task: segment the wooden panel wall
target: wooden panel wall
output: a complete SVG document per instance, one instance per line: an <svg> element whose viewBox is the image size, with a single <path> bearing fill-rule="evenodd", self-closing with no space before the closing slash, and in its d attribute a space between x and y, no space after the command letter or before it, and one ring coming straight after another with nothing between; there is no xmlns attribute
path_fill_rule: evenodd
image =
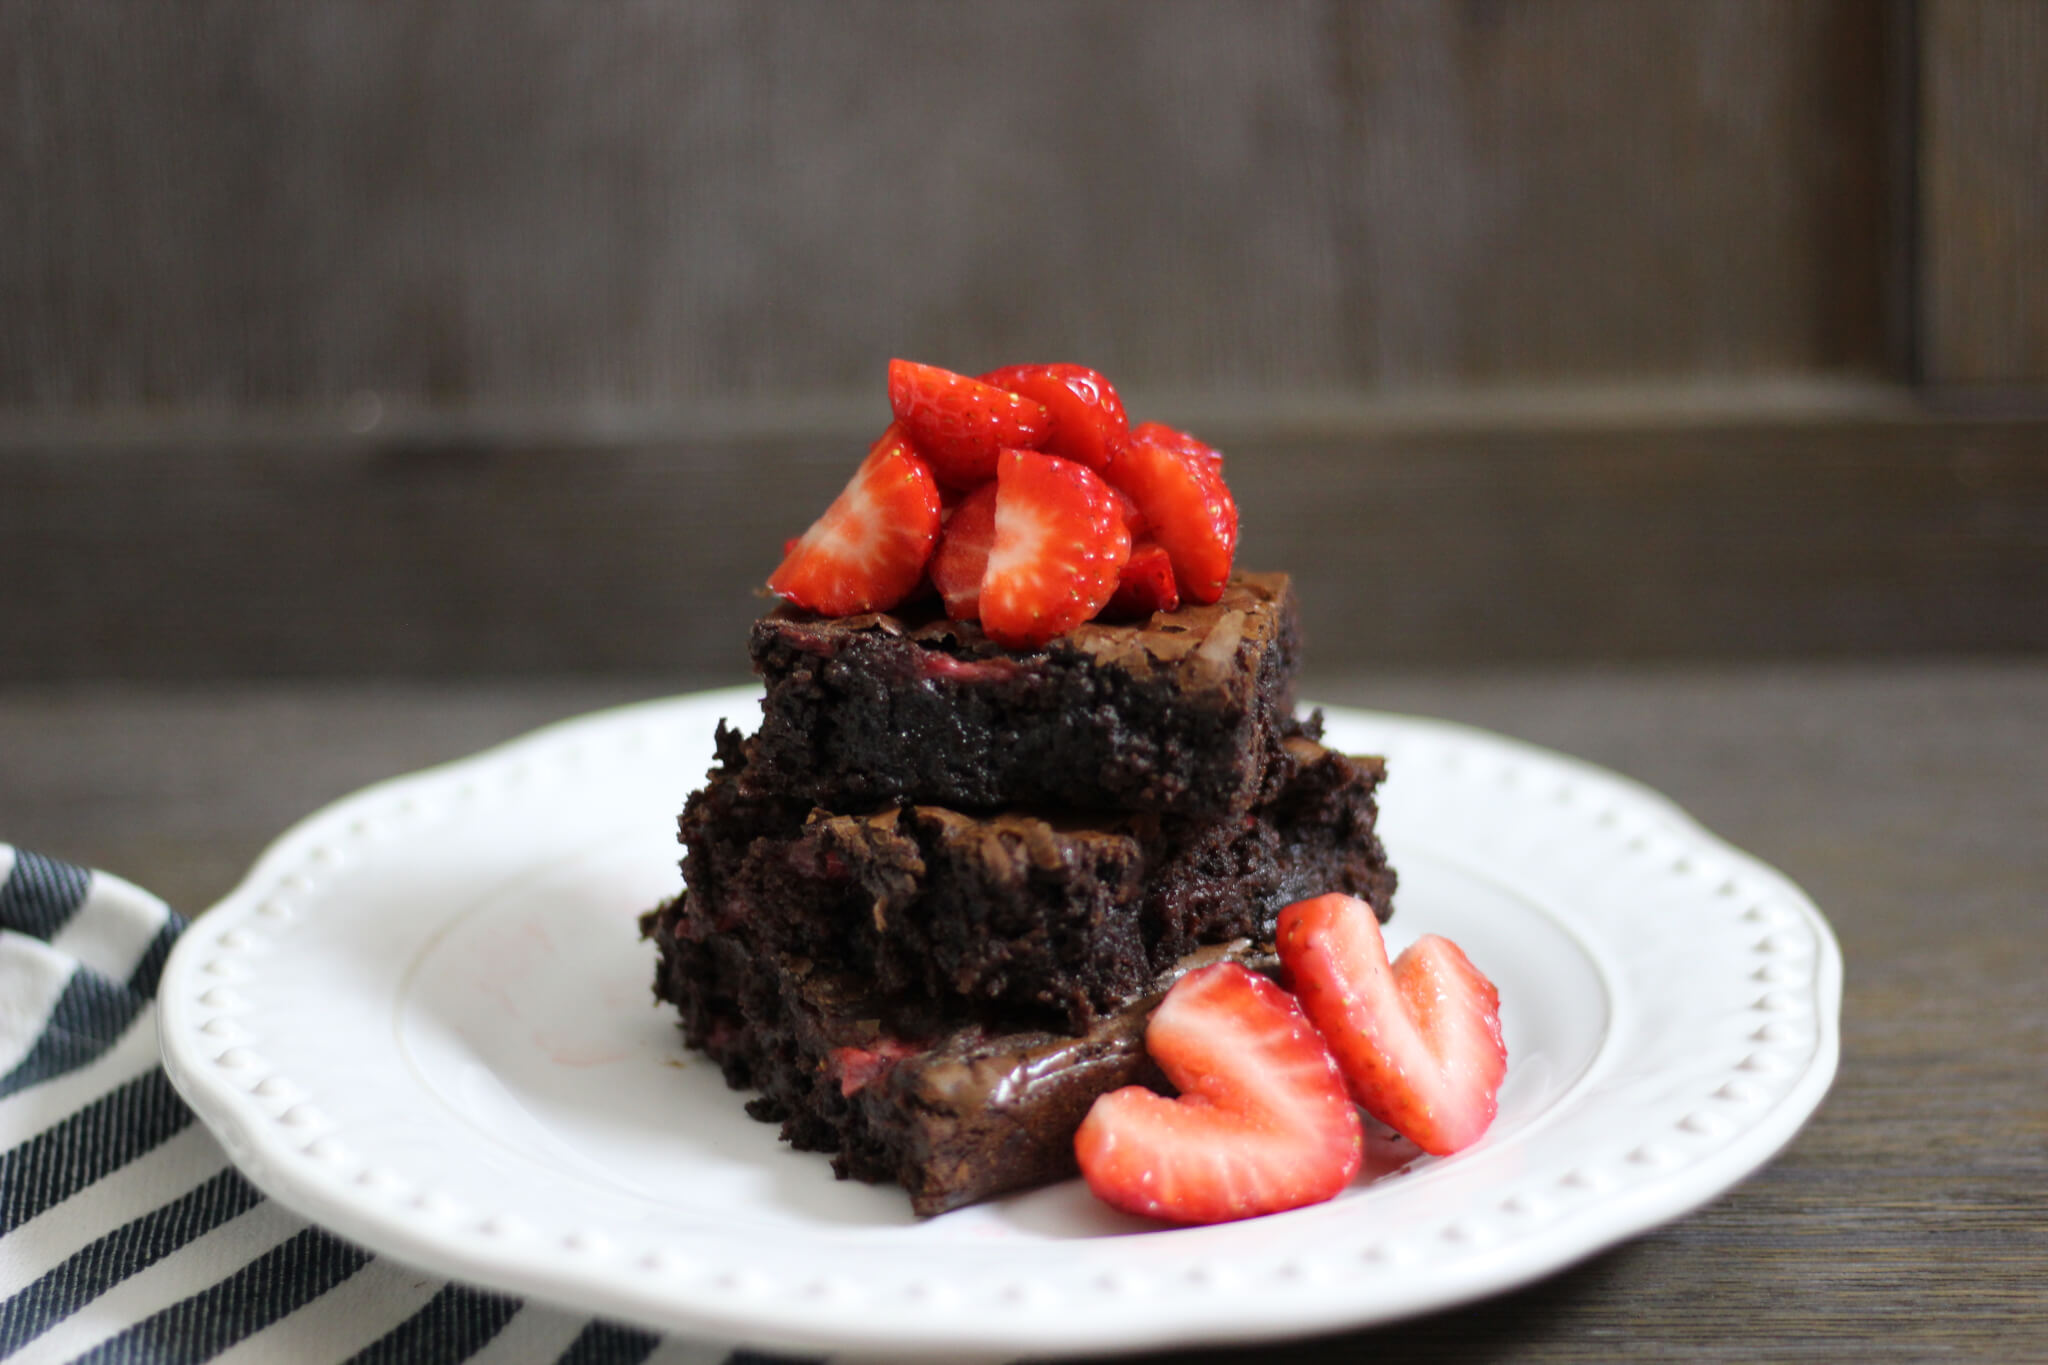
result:
<svg viewBox="0 0 2048 1365"><path fill-rule="evenodd" d="M1294 571L1306 606L1311 656L1321 668L1522 661L2048 649L2048 444L2036 422L1865 418L1410 430L1233 442L1228 458L1245 525L1243 564ZM373 439L230 447L15 450L12 495L0 499L0 581L17 586L0 606L0 681L101 677L530 674L603 671L742 678L745 630L782 538L800 528L845 480L857 439L732 440L663 445L499 441L486 446Z"/></svg>
<svg viewBox="0 0 2048 1365"><path fill-rule="evenodd" d="M0 0L0 680L730 669L771 548L820 508L880 419L882 358L907 353L966 369L1033 356L1089 359L1139 395L1141 414L1185 419L1229 444L1251 562L1300 573L1322 664L2048 648L2048 0L1049 0L1028 6L925 0L614 2ZM1949 398L1990 388L2002 412L1937 416Z"/></svg>
<svg viewBox="0 0 2048 1365"><path fill-rule="evenodd" d="M1999 389L2048 385L2048 5L2036 0L1926 0L1922 15L1924 118L1922 123L1924 364L1927 377L1938 384Z"/></svg>
<svg viewBox="0 0 2048 1365"><path fill-rule="evenodd" d="M321 408L371 390L386 410L584 408L866 388L889 353L914 353L967 369L1023 357L1083 357L1140 388L1376 392L1442 384L1876 371L1884 353L1883 12L1867 0L1547 0L1147 0L988 5L935 0L639 5L577 1L274 4L267 0L0 0L0 286L0 410Z"/></svg>

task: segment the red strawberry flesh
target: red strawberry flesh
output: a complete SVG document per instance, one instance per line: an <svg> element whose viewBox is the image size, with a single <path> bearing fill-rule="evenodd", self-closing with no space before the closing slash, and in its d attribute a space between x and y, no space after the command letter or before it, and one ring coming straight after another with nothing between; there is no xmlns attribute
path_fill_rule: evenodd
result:
<svg viewBox="0 0 2048 1365"><path fill-rule="evenodd" d="M1223 456L1219 451L1188 433L1157 422L1149 422L1132 429L1131 440L1164 445L1186 455L1196 456L1212 466L1220 473L1223 465Z"/></svg>
<svg viewBox="0 0 2048 1365"><path fill-rule="evenodd" d="M1050 414L1052 426L1039 448L1080 462L1098 471L1108 470L1128 439L1128 417L1114 387L1098 371L1074 364L1014 365L980 376L982 382L1041 403Z"/></svg>
<svg viewBox="0 0 2048 1365"><path fill-rule="evenodd" d="M933 474L899 427L893 424L872 448L843 491L788 552L767 583L771 590L797 606L822 615L839 616L891 609L919 587L940 528L940 496Z"/></svg>
<svg viewBox="0 0 2048 1365"><path fill-rule="evenodd" d="M1271 982L1231 962L1192 971L1173 987L1155 1011L1147 1030L1147 1049L1181 1095L1173 1100L1133 1085L1097 1098L1075 1137L1077 1160L1092 1191L1116 1208L1181 1223L1211 1223L1275 1212L1329 1199L1349 1182L1362 1162L1363 1128L1325 1044L1290 996Z"/></svg>
<svg viewBox="0 0 2048 1365"><path fill-rule="evenodd" d="M1009 649L1034 649L1098 614L1113 594L1131 545L1113 492L1088 467L1047 454L1015 449L1004 451L999 459L993 537L979 594L979 619L988 636Z"/></svg>
<svg viewBox="0 0 2048 1365"><path fill-rule="evenodd" d="M1108 479L1133 499L1146 520L1150 536L1164 547L1172 562L1181 596L1205 605L1219 599L1230 575L1239 533L1236 506L1219 470L1221 465L1179 444L1133 437L1109 472Z"/></svg>
<svg viewBox="0 0 2048 1365"><path fill-rule="evenodd" d="M1029 397L934 366L893 358L888 366L888 389L892 411L943 486L966 490L994 478L997 452L1005 447L1036 448L1042 444L1053 424L1045 405Z"/></svg>
<svg viewBox="0 0 2048 1365"><path fill-rule="evenodd" d="M1129 534L1134 546L1148 538L1149 524L1135 500L1130 495L1111 483L1111 489L1117 500Z"/></svg>
<svg viewBox="0 0 2048 1365"><path fill-rule="evenodd" d="M1224 1222L1323 1201L1350 1183L1364 1155L1364 1131L1321 1037L1284 989L1230 961L1187 973L1153 1012L1144 1044L1181 1096L1172 1100L1137 1086L1112 1091L1094 1103L1072 1143L1088 1188L1126 1212L1176 1222Z"/></svg>
<svg viewBox="0 0 2048 1365"><path fill-rule="evenodd" d="M930 565L930 578L943 599L948 617L955 620L978 619L981 588L995 534L997 485L991 481L965 496L947 517Z"/></svg>
<svg viewBox="0 0 2048 1365"><path fill-rule="evenodd" d="M1171 563L1163 547L1154 542L1147 541L1135 545L1120 574L1117 589L1101 613L1105 619L1140 620L1160 611L1172 611L1178 607L1180 599Z"/></svg>
<svg viewBox="0 0 2048 1365"><path fill-rule="evenodd" d="M1376 915L1369 905L1352 897L1332 894L1290 905L1279 915L1276 944L1297 999L1328 1041L1353 1097L1371 1114L1430 1153L1445 1155L1464 1149L1482 1137L1497 1113L1497 1094L1507 1068L1497 990L1452 941L1435 935L1424 936L1390 964Z"/></svg>

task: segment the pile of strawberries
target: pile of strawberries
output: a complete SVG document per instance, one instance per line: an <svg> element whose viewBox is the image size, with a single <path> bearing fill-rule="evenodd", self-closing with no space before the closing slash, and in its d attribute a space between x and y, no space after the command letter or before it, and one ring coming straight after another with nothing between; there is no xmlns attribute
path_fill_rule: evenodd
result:
<svg viewBox="0 0 2048 1365"><path fill-rule="evenodd" d="M1492 1122L1506 1065L1497 990L1453 942L1425 935L1390 964L1373 908L1356 898L1332 893L1283 909L1275 936L1288 989L1230 962L1196 970L1176 983L1148 1022L1146 1048L1180 1094L1173 1099L1134 1085L1098 1097L1075 1137L1076 1154L1086 1182L1099 1197L1127 1211L1183 1223L1209 1223L1279 1211L1332 1198L1352 1180L1363 1159L1363 1129L1356 1105L1431 1154L1453 1154L1477 1141Z"/></svg>
<svg viewBox="0 0 2048 1365"><path fill-rule="evenodd" d="M990 638L1009 648L1032 649L1096 616L1133 620L1189 602L1215 602L1229 579L1239 523L1218 453L1192 436L1153 422L1130 428L1122 401L1101 373L1071 363L1011 366L974 378L896 358L889 363L888 388L894 419L826 513L787 548L768 585L788 602L825 616L888 610L932 588L953 620L978 620Z"/></svg>

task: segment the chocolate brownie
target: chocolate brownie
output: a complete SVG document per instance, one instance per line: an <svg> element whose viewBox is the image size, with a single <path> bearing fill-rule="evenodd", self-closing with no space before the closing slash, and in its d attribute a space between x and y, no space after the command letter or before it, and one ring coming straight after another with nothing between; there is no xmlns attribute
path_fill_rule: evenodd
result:
<svg viewBox="0 0 2048 1365"><path fill-rule="evenodd" d="M746 1107L755 1118L782 1124L782 1137L800 1149L829 1152L840 1177L901 1184L919 1215L935 1215L994 1195L1074 1175L1073 1134L1096 1096L1127 1084L1165 1085L1143 1048L1144 1026L1161 993L1183 972L1210 961L1231 959L1269 970L1273 961L1244 941L1198 950L1102 1016L1081 1036L940 1016L927 1004L893 1002L857 972L832 969L808 958L769 951L735 933L693 937L680 904L672 902L647 916L642 928L662 950L656 993L680 1008L688 1042L717 1061L729 1085L761 1091Z"/></svg>
<svg viewBox="0 0 2048 1365"><path fill-rule="evenodd" d="M680 821L690 934L740 933L751 943L836 964L871 982L881 994L989 1002L1012 1010L1011 1017L1080 1033L1196 946L1244 936L1269 941L1277 911L1292 900L1331 890L1360 895L1387 917L1395 881L1374 831L1379 760L1346 758L1299 734L1281 743L1281 787L1270 799L1242 814L1199 821L1153 814L1077 816L1012 810L977 816L925 804L841 814L758 792L740 739L720 727L721 766L690 800Z"/></svg>
<svg viewBox="0 0 2048 1365"><path fill-rule="evenodd" d="M754 739L747 780L763 791L804 798L834 811L860 810L888 800L926 803L969 812L1023 805L1215 817L1242 812L1274 795L1285 773L1281 744L1292 709L1298 639L1297 606L1286 574L1236 576L1215 605L1187 607L1133 624L1085 623L1032 652L1010 653L986 638L977 624L937 618L933 608L825 619L782 605L755 622L750 645L754 667L766 684L763 721Z"/></svg>

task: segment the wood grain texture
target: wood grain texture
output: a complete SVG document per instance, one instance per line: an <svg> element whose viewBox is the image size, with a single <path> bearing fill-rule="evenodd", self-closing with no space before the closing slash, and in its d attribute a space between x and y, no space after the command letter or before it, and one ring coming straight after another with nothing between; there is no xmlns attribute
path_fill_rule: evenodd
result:
<svg viewBox="0 0 2048 1365"><path fill-rule="evenodd" d="M1309 696L1476 723L1608 765L1673 797L1711 829L1793 876L1828 914L1847 958L1842 1070L1821 1111L1773 1164L1704 1209L1525 1290L1383 1330L1179 1358L1298 1365L1360 1361L1523 1362L2039 1359L2048 1343L2048 1094L2040 1083L2048 1020L2039 917L2048 870L2048 656L2017 664L1615 668L1393 673L1338 668L1312 647ZM224 893L283 825L369 781L455 757L566 715L695 684L669 676L597 684L548 681L509 686L278 686L0 690L0 836L118 872L196 911Z"/></svg>
<svg viewBox="0 0 2048 1365"><path fill-rule="evenodd" d="M1989 387L2048 386L2048 8L2034 0L1923 0L1922 246L1924 364L1928 379L1944 384Z"/></svg>
<svg viewBox="0 0 2048 1365"><path fill-rule="evenodd" d="M742 634L783 538L800 531L842 485L871 433L643 444L375 437L215 444L0 445L0 680L512 675L698 668L743 675ZM1763 418L1702 423L1564 424L1540 429L1428 428L1231 442L1229 467L1245 528L1239 563L1295 573L1317 655L1334 665L2048 649L2048 423L1903 417L1817 421Z"/></svg>
<svg viewBox="0 0 2048 1365"><path fill-rule="evenodd" d="M1501 379L1875 371L1884 364L1883 16L1862 0L1562 0L1542 5L1294 0L783 5L570 3L424 4L0 0L0 411L318 409L374 392L388 409L632 404L736 393L790 395L870 387L891 352L969 368L1033 356L1086 359L1132 384L1193 390L1369 389Z"/></svg>

